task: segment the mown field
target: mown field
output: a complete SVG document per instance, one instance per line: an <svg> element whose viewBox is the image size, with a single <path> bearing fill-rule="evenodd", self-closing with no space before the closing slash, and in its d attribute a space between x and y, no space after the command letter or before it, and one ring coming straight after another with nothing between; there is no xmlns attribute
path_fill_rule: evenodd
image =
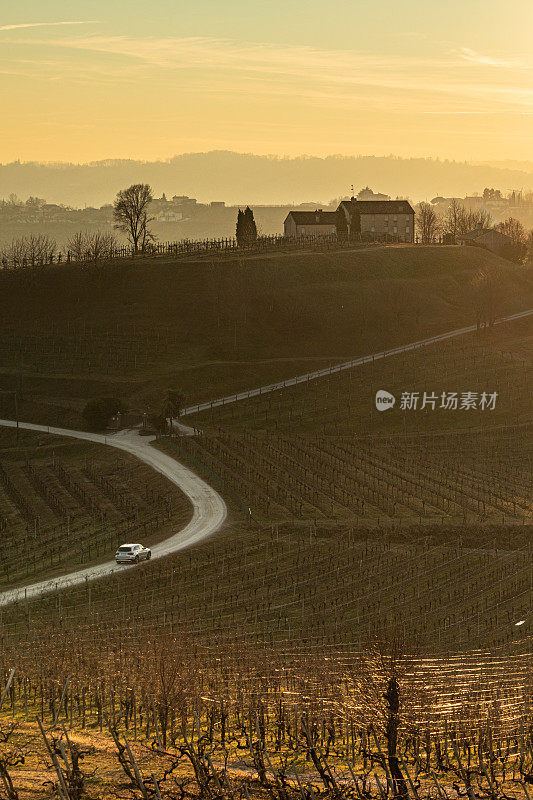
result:
<svg viewBox="0 0 533 800"><path fill-rule="evenodd" d="M79 413L88 397L109 394L119 396L136 412L159 408L162 393L170 388L183 392L190 403L293 375L466 324L473 324L486 312L487 296L492 293L495 313L506 314L531 306L533 283L530 271L475 248L418 247L375 248L364 251L281 255L241 260L235 258L178 262L159 258L87 266L65 265L35 270L5 271L0 277L3 311L0 327L0 389L19 392L21 412L26 419L79 425ZM7 394L3 399L6 414L14 402Z"/></svg>

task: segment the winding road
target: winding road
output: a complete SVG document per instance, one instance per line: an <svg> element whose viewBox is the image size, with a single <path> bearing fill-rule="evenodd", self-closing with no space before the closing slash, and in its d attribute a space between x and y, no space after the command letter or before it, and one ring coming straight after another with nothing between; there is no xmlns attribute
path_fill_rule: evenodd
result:
<svg viewBox="0 0 533 800"><path fill-rule="evenodd" d="M74 438L118 448L133 455L168 478L191 500L194 515L186 527L152 548L152 558L160 558L195 544L207 538L221 528L227 516L227 507L221 496L200 477L171 457L153 447L151 443L155 437L141 436L138 431L125 430L111 435L94 434L87 432L20 422L19 428ZM190 415L206 410L269 393L395 355L417 349L475 331L477 326L473 325L430 337L411 343L355 359L279 382L186 408L181 416ZM115 560L0 593L0 607L17 601L38 597L56 590L76 585L121 571L125 567L117 567ZM498 320L495 325L524 318L533 314L533 308ZM196 430L176 421L175 425L182 435L194 435ZM15 428L18 424L12 420L0 420L0 426Z"/></svg>
<svg viewBox="0 0 533 800"><path fill-rule="evenodd" d="M194 473L170 456L154 448L151 443L155 437L142 436L136 431L124 431L111 435L104 435L27 423L19 423L19 428L75 438L116 448L132 454L170 480L189 498L193 507L193 515L189 523L181 530L162 542L152 547L152 559L160 558L190 546L208 537L220 529L226 518L227 510L225 502L217 492ZM0 607L16 601L38 597L61 588L65 588L123 571L125 567L119 567L112 561L89 567L57 577L0 593ZM15 427L17 423L11 420L0 420L0 426Z"/></svg>

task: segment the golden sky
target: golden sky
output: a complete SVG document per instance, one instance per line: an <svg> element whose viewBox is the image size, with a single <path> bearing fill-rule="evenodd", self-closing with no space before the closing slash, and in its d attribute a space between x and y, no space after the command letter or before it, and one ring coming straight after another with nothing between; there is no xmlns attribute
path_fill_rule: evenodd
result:
<svg viewBox="0 0 533 800"><path fill-rule="evenodd" d="M393 0L247 0L152 0L151 5L137 0L28 0L24 3L4 0L0 20L1 160L86 161L109 158L166 158L178 153L219 149L285 155L364 154L437 157L459 160L533 159L533 54L530 41L533 18L533 0Z"/></svg>

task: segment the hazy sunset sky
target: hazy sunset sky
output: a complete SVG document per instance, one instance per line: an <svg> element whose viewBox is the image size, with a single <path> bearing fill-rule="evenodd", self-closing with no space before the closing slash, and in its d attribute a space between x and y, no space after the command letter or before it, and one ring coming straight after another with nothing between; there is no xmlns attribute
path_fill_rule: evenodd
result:
<svg viewBox="0 0 533 800"><path fill-rule="evenodd" d="M431 156L461 160L533 159L533 96L533 0L271 0L83 0L24 0L4 0L0 14L1 160L85 161L108 158L166 158L178 153L219 149L286 155L361 154Z"/></svg>

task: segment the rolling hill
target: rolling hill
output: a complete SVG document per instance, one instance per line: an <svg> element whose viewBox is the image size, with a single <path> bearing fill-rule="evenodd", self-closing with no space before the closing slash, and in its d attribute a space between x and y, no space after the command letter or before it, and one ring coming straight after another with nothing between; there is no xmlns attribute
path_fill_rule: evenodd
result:
<svg viewBox="0 0 533 800"><path fill-rule="evenodd" d="M157 408L167 388L183 392L189 404L289 376L464 325L476 323L488 286L493 294L496 314L503 315L532 306L533 286L531 271L476 248L417 247L373 247L351 252L282 254L263 257L181 261L158 258L93 265L64 265L40 270L0 273L3 309L0 356L0 389L18 392L23 419L79 424L79 411L89 397L110 394L118 396L139 413ZM10 416L10 395L2 395L3 415Z"/></svg>
<svg viewBox="0 0 533 800"><path fill-rule="evenodd" d="M27 597L0 611L0 706L0 759L27 797L47 796L55 774L74 787L88 786L88 797L293 799L388 796L390 762L383 758L392 719L399 723L398 751L413 800L457 795L526 798L531 771L531 318L523 318L190 418L203 432L195 437L162 436L157 445L203 475L231 504L227 525L209 540L109 578L68 587L39 599ZM532 307L531 272L473 248L395 247L343 252L181 262L151 259L0 274L3 310L0 356L2 417L12 415L15 390L25 418L79 424L80 409L88 397L111 392L139 411L157 408L167 388L183 390L191 404L485 319L488 297L499 316ZM157 474L104 448L10 430L0 434L0 500L5 586L103 557L125 530L154 540L185 523L191 509ZM376 387L395 392L498 391L495 411L426 409L409 416L398 407L381 415L372 407ZM399 713L390 711L397 690Z"/></svg>
<svg viewBox="0 0 533 800"><path fill-rule="evenodd" d="M429 199L438 194L446 196L464 196L476 191L482 193L485 186L495 186L505 190L533 188L533 180L530 163L473 164L426 158L411 158L363 156L355 157L342 156L285 158L277 158L225 151L213 151L204 153L186 153L164 161L144 162L133 160L110 160L85 164L12 163L0 165L0 182L6 197L13 192L24 198L29 195L44 197L50 202L81 206L86 204L99 205L110 202L119 189L136 182L150 182L158 194L194 196L201 201L224 200L228 203L280 204L315 201L323 203L346 193L355 176L358 186L371 185L374 189L395 196L410 196L416 200Z"/></svg>

